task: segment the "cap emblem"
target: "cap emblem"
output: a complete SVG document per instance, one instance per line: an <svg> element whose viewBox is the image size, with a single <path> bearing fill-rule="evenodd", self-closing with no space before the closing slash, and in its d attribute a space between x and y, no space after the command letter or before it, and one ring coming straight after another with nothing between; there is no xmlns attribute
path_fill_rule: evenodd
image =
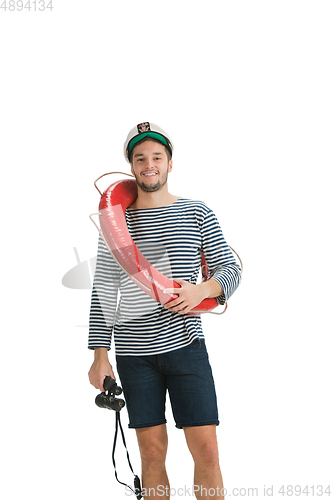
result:
<svg viewBox="0 0 333 500"><path fill-rule="evenodd" d="M149 122L145 122L137 125L138 132L139 134L150 131L150 126Z"/></svg>

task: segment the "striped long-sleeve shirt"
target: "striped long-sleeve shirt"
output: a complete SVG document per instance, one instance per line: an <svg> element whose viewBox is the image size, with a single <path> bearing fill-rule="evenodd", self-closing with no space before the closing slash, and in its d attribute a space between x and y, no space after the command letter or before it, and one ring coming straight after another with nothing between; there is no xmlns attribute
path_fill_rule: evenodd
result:
<svg viewBox="0 0 333 500"><path fill-rule="evenodd" d="M180 315L175 312L170 312L140 289L120 268L111 255L101 237L99 241L96 269L92 293L88 348L104 347L110 349L112 332L114 336L116 355L142 355L159 354L187 346L196 338L203 338L201 319L200 315ZM239 285L241 276L241 270L225 240L218 222L213 212L202 202L180 198L170 206L146 209L127 209L125 215L129 233L142 253L154 267L171 279L180 278L196 285L199 274L203 252L209 269L215 280L221 285L224 294L216 299L222 303L229 298Z"/></svg>

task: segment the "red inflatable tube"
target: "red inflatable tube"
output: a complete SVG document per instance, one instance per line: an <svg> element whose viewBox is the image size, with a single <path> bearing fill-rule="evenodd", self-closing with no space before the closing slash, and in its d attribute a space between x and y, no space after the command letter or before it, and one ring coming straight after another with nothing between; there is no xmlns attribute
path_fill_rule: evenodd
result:
<svg viewBox="0 0 333 500"><path fill-rule="evenodd" d="M105 241L109 249L120 266L133 281L145 292L151 297L160 303L164 304L176 298L177 295L164 294L163 290L167 288L179 288L180 286L172 280L166 277L151 265L138 249L128 231L125 218L125 209L134 202L137 196L137 187L135 179L127 179L118 181L110 185L108 189L102 194L99 206L101 230ZM216 298L209 298L203 300L200 304L193 308L189 314L193 313L208 312L215 308L219 305ZM205 261L203 256L202 265L204 265Z"/></svg>

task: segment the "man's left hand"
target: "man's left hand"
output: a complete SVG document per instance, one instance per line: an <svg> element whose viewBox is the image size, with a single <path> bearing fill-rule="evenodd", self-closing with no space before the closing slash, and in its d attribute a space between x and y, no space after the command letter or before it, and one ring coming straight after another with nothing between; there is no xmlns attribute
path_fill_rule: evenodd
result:
<svg viewBox="0 0 333 500"><path fill-rule="evenodd" d="M165 304L163 306L171 312L177 312L180 314L185 314L189 312L196 306L205 298L207 297L205 288L200 285L202 284L197 285L193 284L178 278L173 280L181 286L181 288L173 288L165 289L164 292L166 294L175 294L179 297Z"/></svg>

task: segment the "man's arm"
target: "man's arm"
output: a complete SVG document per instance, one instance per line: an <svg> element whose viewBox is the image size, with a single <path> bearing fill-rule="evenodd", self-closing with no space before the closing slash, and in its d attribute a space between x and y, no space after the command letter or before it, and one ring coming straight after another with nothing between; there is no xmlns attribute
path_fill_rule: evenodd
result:
<svg viewBox="0 0 333 500"><path fill-rule="evenodd" d="M105 377L108 376L115 378L112 367L108 358L108 350L110 349L113 326L116 312L119 283L119 268L112 257L103 240L99 238L98 252L92 294L89 325L89 335L88 348L94 350L94 361L88 374L90 382L94 387L103 391L103 382Z"/></svg>
<svg viewBox="0 0 333 500"><path fill-rule="evenodd" d="M204 298L214 298L223 295L223 293L222 286L213 278L210 279L197 285L197 287L201 288L203 292L204 296Z"/></svg>
<svg viewBox="0 0 333 500"><path fill-rule="evenodd" d="M211 277L219 283L223 292L220 296L216 296L219 303L223 304L229 299L239 286L241 279L241 267L237 262L234 255L226 241L223 234L219 223L214 213L210 210L205 217L201 231L202 235L202 249Z"/></svg>
<svg viewBox="0 0 333 500"><path fill-rule="evenodd" d="M224 304L238 287L241 277L241 270L224 238L222 231L214 213L210 209L204 218L201 229L202 243L202 249L210 274L213 276L208 280L196 285L176 278L174 281L181 285L181 288L164 290L164 293L178 294L178 298L167 303L164 307L172 312L177 312L180 314L185 314L189 312L205 298L216 298L220 304Z"/></svg>
<svg viewBox="0 0 333 500"><path fill-rule="evenodd" d="M115 262L101 236L99 239L96 266L93 286L91 298L91 302L89 322L89 331L88 348L93 349L103 347L110 349L113 326L116 312L118 291L120 278L119 267Z"/></svg>

